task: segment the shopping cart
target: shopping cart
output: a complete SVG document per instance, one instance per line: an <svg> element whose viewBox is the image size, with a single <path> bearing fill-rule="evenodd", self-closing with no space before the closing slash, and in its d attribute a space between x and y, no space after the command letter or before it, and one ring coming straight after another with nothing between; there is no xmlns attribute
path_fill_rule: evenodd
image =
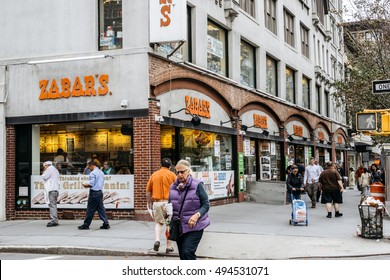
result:
<svg viewBox="0 0 390 280"><path fill-rule="evenodd" d="M301 199L293 199L293 197L292 193L290 193L290 197L292 208L291 218L289 221L290 225L295 225L293 226L300 225L308 225L308 212L306 200L307 200L307 196L305 192L301 194ZM302 200L302 196L303 194L303 198Z"/></svg>

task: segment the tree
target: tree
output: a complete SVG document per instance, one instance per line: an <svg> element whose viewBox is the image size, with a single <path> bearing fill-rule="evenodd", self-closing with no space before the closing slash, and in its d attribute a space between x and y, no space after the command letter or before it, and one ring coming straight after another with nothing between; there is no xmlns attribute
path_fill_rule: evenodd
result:
<svg viewBox="0 0 390 280"><path fill-rule="evenodd" d="M344 31L344 41L346 58L345 63L345 81L337 81L332 84L336 90L333 95L334 100L339 107L343 101L346 108L348 123L355 127L355 114L366 109L386 109L390 108L390 98L389 94L375 95L372 92L372 81L377 80L386 80L390 79L390 0L350 0L357 8L350 13L356 21L343 23Z"/></svg>

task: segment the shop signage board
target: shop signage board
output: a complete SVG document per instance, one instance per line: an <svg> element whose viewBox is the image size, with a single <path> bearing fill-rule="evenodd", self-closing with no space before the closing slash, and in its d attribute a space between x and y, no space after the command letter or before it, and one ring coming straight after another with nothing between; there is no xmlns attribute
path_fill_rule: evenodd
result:
<svg viewBox="0 0 390 280"><path fill-rule="evenodd" d="M149 1L150 9L150 42L153 43L173 42L186 41L187 39L187 14L186 10L187 2L180 0L152 0Z"/></svg>
<svg viewBox="0 0 390 280"><path fill-rule="evenodd" d="M106 209L134 209L134 175L107 175L105 178L105 183L103 191L103 202ZM60 209L78 209L87 207L89 189L83 187L82 184L89 181L89 175L60 175L60 183L58 201L57 207ZM41 175L31 175L31 208L48 208L44 198L44 182Z"/></svg>

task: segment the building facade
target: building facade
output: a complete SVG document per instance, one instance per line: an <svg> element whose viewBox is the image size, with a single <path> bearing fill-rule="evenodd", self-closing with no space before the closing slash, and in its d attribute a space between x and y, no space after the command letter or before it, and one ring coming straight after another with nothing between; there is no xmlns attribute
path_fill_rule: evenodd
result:
<svg viewBox="0 0 390 280"><path fill-rule="evenodd" d="M186 1L180 13L186 30L184 44L151 40L153 28L149 29L156 10L160 29L176 20L175 11L183 4L180 0L127 1L115 0L59 1L41 0L33 5L20 0L6 0L1 3L0 20L5 29L0 47L0 139L4 145L0 153L0 160L5 163L0 171L1 199L5 208L1 210L1 219L45 218L49 212L43 201L43 185L40 177L42 162L54 159L59 149L64 151L70 163L60 161L61 183L59 205L60 215L81 218L84 214L87 194L80 184L88 178L84 171L86 160L92 158L101 163L110 161L116 173L105 176L104 201L111 218L146 218L145 186L151 173L158 169L161 157L169 157L175 162L183 158L191 162L194 176L202 179L213 205L233 202L245 187L245 180L268 181L284 181L287 164L298 159L307 165L311 156L317 157L322 165L326 160L335 160L345 164L348 139L344 111L336 106L332 99L332 81L343 78L343 51L341 19L340 14L331 12L341 7L341 1L271 1L198 0Z"/></svg>

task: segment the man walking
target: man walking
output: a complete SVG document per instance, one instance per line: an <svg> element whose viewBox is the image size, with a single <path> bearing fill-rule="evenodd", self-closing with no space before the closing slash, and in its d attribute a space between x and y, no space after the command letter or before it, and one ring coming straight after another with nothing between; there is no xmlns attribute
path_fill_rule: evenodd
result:
<svg viewBox="0 0 390 280"><path fill-rule="evenodd" d="M318 182L321 172L321 170L318 165L315 165L315 159L312 157L310 160L310 165L307 166L304 173L304 185L309 196L311 200L311 207L314 208L316 207L317 195L318 186Z"/></svg>
<svg viewBox="0 0 390 280"><path fill-rule="evenodd" d="M59 192L58 193L59 187L59 172L53 165L51 161L47 161L43 163L44 170L42 175L44 182L44 186L46 194L45 195L45 199L48 203L50 211L50 217L51 221L47 225L47 227L53 227L58 226L57 200Z"/></svg>
<svg viewBox="0 0 390 280"><path fill-rule="evenodd" d="M90 188L87 208L86 217L83 224L77 228L80 230L88 230L93 218L95 212L98 211L99 216L103 223L100 229L109 229L110 227L106 214L105 208L103 202L103 194L102 190L104 186L104 174L96 165L95 160L91 160L86 164L91 172L89 175L89 182L81 184L86 188Z"/></svg>
<svg viewBox="0 0 390 280"><path fill-rule="evenodd" d="M339 204L343 204L343 199L342 194L344 190L341 177L339 173L337 172L337 168L336 164L330 161L326 163L327 168L321 174L319 180L320 187L322 191L321 203L326 205L327 214L326 218L332 218L332 202L335 210L335 217L340 217L344 215L339 212Z"/></svg>
<svg viewBox="0 0 390 280"><path fill-rule="evenodd" d="M159 251L161 235L163 232L165 221L164 215L163 208L168 201L169 194L172 183L176 180L176 174L169 170L172 164L171 160L168 158L164 158L161 162L161 168L157 171L152 174L149 180L146 188L146 192L147 204L149 209L153 209L153 214L156 225L155 226L155 236L154 251ZM171 245L171 241L167 239L166 253L170 253L174 251Z"/></svg>

